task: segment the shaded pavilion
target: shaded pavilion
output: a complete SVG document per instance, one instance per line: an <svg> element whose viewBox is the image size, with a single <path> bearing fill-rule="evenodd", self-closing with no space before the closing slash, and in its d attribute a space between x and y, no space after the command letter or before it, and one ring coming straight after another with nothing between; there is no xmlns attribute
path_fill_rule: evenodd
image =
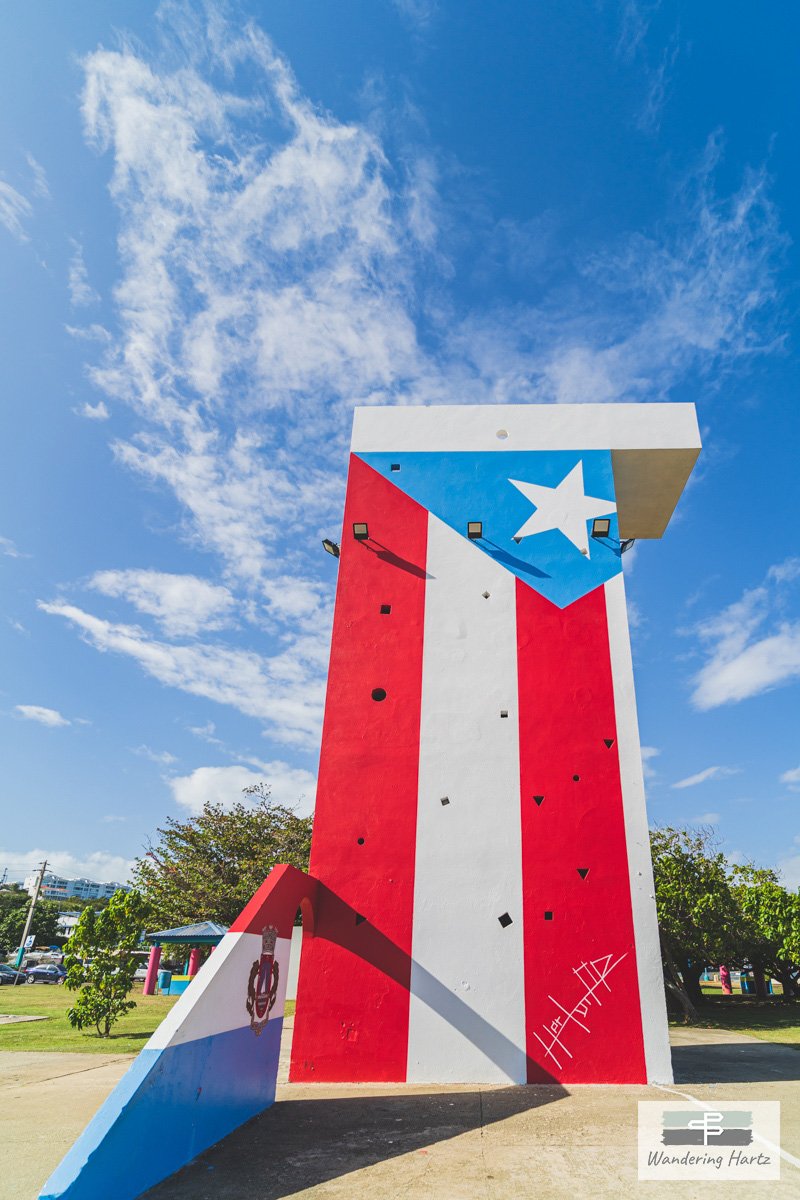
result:
<svg viewBox="0 0 800 1200"><path fill-rule="evenodd" d="M174 928L145 934L143 939L151 943L151 948L143 991L144 996L154 994L160 961L162 945L181 944L191 946L187 974L190 978L197 974L200 964L200 951L203 946L216 946L228 932L227 928L208 920Z"/></svg>

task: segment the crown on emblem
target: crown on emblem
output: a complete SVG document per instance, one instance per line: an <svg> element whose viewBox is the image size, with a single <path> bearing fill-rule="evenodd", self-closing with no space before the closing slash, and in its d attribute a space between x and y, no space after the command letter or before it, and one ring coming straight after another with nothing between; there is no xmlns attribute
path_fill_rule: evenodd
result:
<svg viewBox="0 0 800 1200"><path fill-rule="evenodd" d="M272 926L265 926L262 930L262 954L274 954L278 931L276 927Z"/></svg>

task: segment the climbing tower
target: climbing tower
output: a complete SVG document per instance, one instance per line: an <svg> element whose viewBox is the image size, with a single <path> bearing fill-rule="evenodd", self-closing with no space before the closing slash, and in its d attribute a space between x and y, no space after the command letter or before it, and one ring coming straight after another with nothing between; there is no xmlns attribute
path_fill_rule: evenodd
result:
<svg viewBox="0 0 800 1200"><path fill-rule="evenodd" d="M357 408L352 440L310 871L322 888L313 935L303 944L291 1072L295 1081L528 1082L638 1083L670 1080L671 1073L621 557L630 539L661 538L700 449L693 404Z"/></svg>

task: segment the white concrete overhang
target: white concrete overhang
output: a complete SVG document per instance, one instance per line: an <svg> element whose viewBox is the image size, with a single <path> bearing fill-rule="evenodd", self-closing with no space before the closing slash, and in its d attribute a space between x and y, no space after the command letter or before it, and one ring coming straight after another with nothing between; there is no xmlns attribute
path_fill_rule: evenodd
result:
<svg viewBox="0 0 800 1200"><path fill-rule="evenodd" d="M611 450L614 474L620 538L661 538L699 455L701 444L695 406L691 403L609 403L605 404L489 405L468 405L357 407L354 412L352 451L358 453L429 451L447 452L474 451Z"/></svg>

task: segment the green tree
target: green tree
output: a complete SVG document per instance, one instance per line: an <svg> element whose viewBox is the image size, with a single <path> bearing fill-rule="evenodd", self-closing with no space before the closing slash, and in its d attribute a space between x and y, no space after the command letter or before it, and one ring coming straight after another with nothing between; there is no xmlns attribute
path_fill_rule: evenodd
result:
<svg viewBox="0 0 800 1200"><path fill-rule="evenodd" d="M27 892L19 886L0 890L0 952L7 953L19 947L31 899ZM30 932L34 935L36 945L54 945L59 938L58 919L60 907L57 902L40 899L37 903Z"/></svg>
<svg viewBox="0 0 800 1200"><path fill-rule="evenodd" d="M312 817L300 818L290 808L271 802L268 784L246 789L249 801L238 801L228 808L218 803L206 803L200 813L184 821L168 818L151 850L136 862L133 873L135 883L149 903L156 928L172 927L206 919L230 926L275 864L288 863L306 871L309 860Z"/></svg>
<svg viewBox="0 0 800 1200"><path fill-rule="evenodd" d="M715 848L713 830L700 828L691 830L662 827L650 832L660 938L667 990L679 1001L687 1023L697 1019L696 1005L702 1001L700 975L709 963L736 962L741 950L741 932L737 927L739 913L731 890L728 865L723 854Z"/></svg>
<svg viewBox="0 0 800 1200"><path fill-rule="evenodd" d="M78 992L75 1004L66 1011L70 1023L81 1030L94 1024L100 1037L108 1037L112 1025L126 1012L135 1007L135 1002L128 999L138 961L133 953L139 944L148 913L146 901L137 891L117 891L102 910L86 907L65 947L66 986Z"/></svg>
<svg viewBox="0 0 800 1200"><path fill-rule="evenodd" d="M800 963L800 896L783 887L774 871L745 864L731 867L731 889L739 914L738 927L741 939L740 962L749 961L753 968L757 994L762 997L766 996L765 973L780 980L783 986L784 1001L791 1001L797 990L794 972Z"/></svg>

